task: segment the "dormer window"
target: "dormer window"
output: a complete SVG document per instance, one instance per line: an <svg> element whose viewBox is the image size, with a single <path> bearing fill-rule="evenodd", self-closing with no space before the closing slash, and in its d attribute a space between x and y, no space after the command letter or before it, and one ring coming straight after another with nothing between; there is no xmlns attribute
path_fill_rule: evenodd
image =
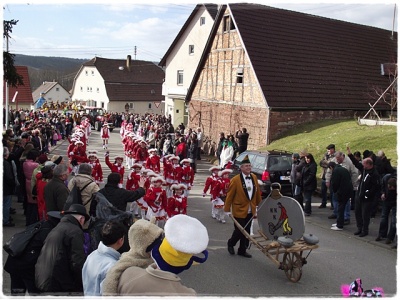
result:
<svg viewBox="0 0 400 300"><path fill-rule="evenodd" d="M194 53L194 45L189 45L189 55L193 55Z"/></svg>
<svg viewBox="0 0 400 300"><path fill-rule="evenodd" d="M201 17L200 20L200 26L205 25L205 17Z"/></svg>

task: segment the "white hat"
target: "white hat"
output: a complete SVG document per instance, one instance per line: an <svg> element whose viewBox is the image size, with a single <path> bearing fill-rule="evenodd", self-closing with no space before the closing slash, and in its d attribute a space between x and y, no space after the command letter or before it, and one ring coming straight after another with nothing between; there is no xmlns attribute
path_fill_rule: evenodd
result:
<svg viewBox="0 0 400 300"><path fill-rule="evenodd" d="M209 171L211 172L215 171L219 171L221 169L217 166L214 166L210 168Z"/></svg>
<svg viewBox="0 0 400 300"><path fill-rule="evenodd" d="M229 169L225 169L221 171L218 173L219 178L220 177L224 176L223 175L228 173L229 174L233 172L233 170Z"/></svg>
<svg viewBox="0 0 400 300"><path fill-rule="evenodd" d="M186 158L182 160L181 161L180 163L182 164L185 163L190 163L191 162L190 159Z"/></svg>

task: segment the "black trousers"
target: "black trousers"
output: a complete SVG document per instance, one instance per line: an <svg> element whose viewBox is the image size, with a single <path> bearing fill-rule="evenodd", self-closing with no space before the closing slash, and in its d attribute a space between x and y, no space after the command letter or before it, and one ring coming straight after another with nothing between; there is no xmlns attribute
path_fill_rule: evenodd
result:
<svg viewBox="0 0 400 300"><path fill-rule="evenodd" d="M341 195L337 194L338 199L338 203L337 227L339 228L343 228L344 222L344 218L345 208L349 199L350 198L344 197Z"/></svg>
<svg viewBox="0 0 400 300"><path fill-rule="evenodd" d="M240 242L238 250L238 253L241 254L245 253L249 245L249 241L241 232L238 227L234 223L234 230L231 237L228 241L228 246L234 247L237 243L239 240ZM246 216L246 218L235 218L240 225L250 234L251 221L250 221L252 217L252 213L251 213Z"/></svg>
<svg viewBox="0 0 400 300"><path fill-rule="evenodd" d="M356 218L357 228L363 232L368 233L369 231L369 226L373 202L361 202L357 194L356 196L355 209L355 214Z"/></svg>

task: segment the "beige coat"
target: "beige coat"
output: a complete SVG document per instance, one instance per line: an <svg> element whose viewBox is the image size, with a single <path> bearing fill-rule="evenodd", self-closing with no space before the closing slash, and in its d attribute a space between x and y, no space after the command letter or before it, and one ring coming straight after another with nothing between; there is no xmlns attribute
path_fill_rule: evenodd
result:
<svg viewBox="0 0 400 300"><path fill-rule="evenodd" d="M86 211L89 215L90 209L91 199L93 194L99 191L99 187L95 182L92 176L84 174L78 174L71 179L68 184L68 189L71 191L75 183L76 182L79 189L81 189L86 186L89 182L89 184L81 193L82 198L82 202L86 209Z"/></svg>
<svg viewBox="0 0 400 300"><path fill-rule="evenodd" d="M192 289L185 286L181 283L181 279L176 274L158 269L155 263L145 269L137 267L130 267L123 272L120 279L118 287L118 294L124 296L174 296L195 296L196 292Z"/></svg>
<svg viewBox="0 0 400 300"><path fill-rule="evenodd" d="M108 272L102 286L103 295L109 295L107 296L117 295L121 274L127 269L134 266L141 268L145 268L154 262L149 252L146 252L146 248L152 244L164 231L155 224L154 225L155 219L151 222L146 220L140 219L133 224L129 229L128 238L130 247L129 251L122 254L120 259Z"/></svg>

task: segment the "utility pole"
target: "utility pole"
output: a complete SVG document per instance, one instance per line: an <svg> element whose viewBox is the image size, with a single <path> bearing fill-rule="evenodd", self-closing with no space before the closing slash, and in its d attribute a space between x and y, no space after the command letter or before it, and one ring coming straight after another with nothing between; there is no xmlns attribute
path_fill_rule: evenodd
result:
<svg viewBox="0 0 400 300"><path fill-rule="evenodd" d="M134 46L134 57L136 61L137 48L138 47Z"/></svg>

